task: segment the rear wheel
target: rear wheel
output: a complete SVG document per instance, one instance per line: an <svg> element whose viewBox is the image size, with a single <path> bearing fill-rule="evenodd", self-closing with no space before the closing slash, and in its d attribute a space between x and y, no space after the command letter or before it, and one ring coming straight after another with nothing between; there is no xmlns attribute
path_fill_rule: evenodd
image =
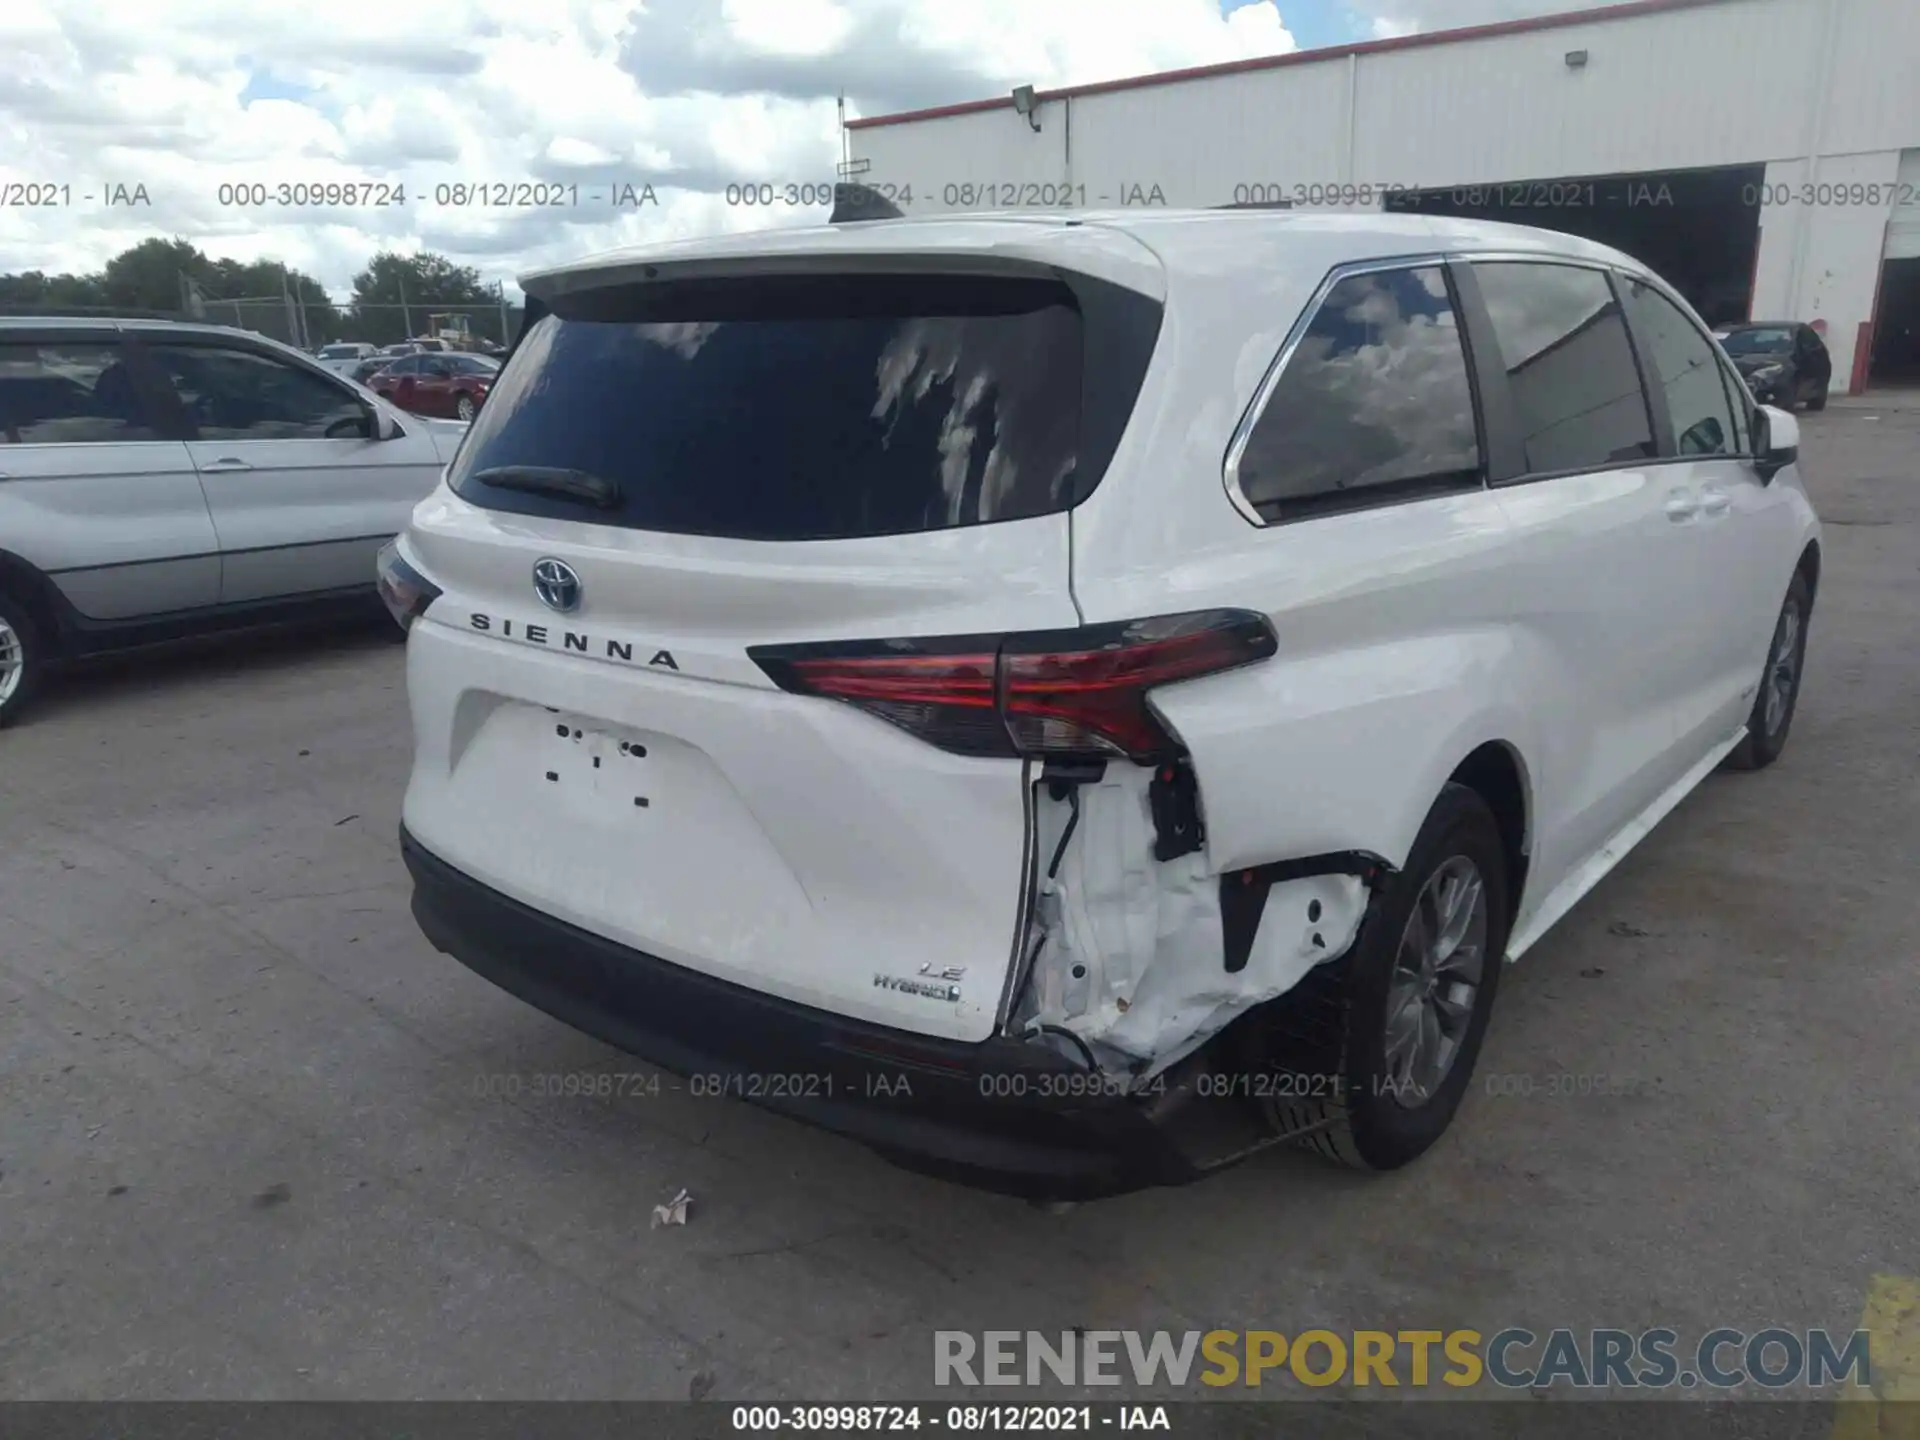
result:
<svg viewBox="0 0 1920 1440"><path fill-rule="evenodd" d="M470 422L476 414L476 408L473 398L470 394L463 392L457 397L455 409L458 420Z"/></svg>
<svg viewBox="0 0 1920 1440"><path fill-rule="evenodd" d="M1808 400L1806 408L1814 412L1822 411L1827 407L1830 388L1830 381L1821 381L1817 390Z"/></svg>
<svg viewBox="0 0 1920 1440"><path fill-rule="evenodd" d="M0 591L0 728L8 725L26 708L38 687L45 664L45 644L27 609L11 595Z"/></svg>
<svg viewBox="0 0 1920 1440"><path fill-rule="evenodd" d="M1761 680L1743 739L1728 756L1725 763L1730 769L1755 770L1771 765L1785 747L1794 714L1803 667L1812 596L1805 574L1796 574L1778 615Z"/></svg>
<svg viewBox="0 0 1920 1440"><path fill-rule="evenodd" d="M1368 1171L1399 1168L1423 1154L1447 1130L1468 1088L1495 997L1505 950L1508 920L1506 863L1498 826L1486 803L1468 787L1449 784L1429 814L1404 868L1391 878L1377 897L1346 965L1339 1071L1327 1094L1285 1107L1279 1118L1290 1130L1303 1130L1302 1143L1326 1157ZM1298 1086L1307 1095L1320 1087Z"/></svg>

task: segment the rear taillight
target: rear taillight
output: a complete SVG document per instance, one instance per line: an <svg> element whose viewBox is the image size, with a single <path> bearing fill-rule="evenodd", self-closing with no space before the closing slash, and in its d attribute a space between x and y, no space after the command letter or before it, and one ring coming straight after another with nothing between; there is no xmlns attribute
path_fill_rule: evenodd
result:
<svg viewBox="0 0 1920 1440"><path fill-rule="evenodd" d="M398 537L385 544L379 551L376 568L377 589L390 614L406 630L443 592L400 557Z"/></svg>
<svg viewBox="0 0 1920 1440"><path fill-rule="evenodd" d="M1152 688L1243 666L1274 654L1278 643L1264 614L1240 610L1214 610L1070 629L996 635L755 647L748 652L776 683L789 692L838 699L867 710L950 752L984 756L1122 756L1148 764L1179 749L1146 702Z"/></svg>

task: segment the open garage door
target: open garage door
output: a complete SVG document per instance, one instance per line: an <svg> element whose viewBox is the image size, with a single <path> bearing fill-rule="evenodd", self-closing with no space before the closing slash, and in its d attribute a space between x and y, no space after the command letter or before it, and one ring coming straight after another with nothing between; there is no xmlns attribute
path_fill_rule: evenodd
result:
<svg viewBox="0 0 1920 1440"><path fill-rule="evenodd" d="M1920 260L1920 148L1903 151L1897 179L1895 207L1889 219L1885 253L1885 260Z"/></svg>
<svg viewBox="0 0 1920 1440"><path fill-rule="evenodd" d="M1897 177L1895 206L1889 218L1872 333L1870 372L1861 378L1875 388L1920 386L1920 148L1904 151Z"/></svg>
<svg viewBox="0 0 1920 1440"><path fill-rule="evenodd" d="M1752 166L1516 181L1440 188L1389 197L1387 209L1530 225L1573 234L1613 246L1646 263L1676 287L1711 325L1747 319L1759 241L1760 198L1765 178L1765 165Z"/></svg>

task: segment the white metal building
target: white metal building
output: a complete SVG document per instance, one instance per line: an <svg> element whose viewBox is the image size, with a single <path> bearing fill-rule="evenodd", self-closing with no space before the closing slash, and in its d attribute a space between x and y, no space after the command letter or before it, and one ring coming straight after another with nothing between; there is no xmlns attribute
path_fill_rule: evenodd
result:
<svg viewBox="0 0 1920 1440"><path fill-rule="evenodd" d="M848 121L848 174L902 200L909 214L974 209L1151 204L1204 207L1288 203L1297 209L1400 208L1519 221L1572 231L1621 247L1660 269L1715 323L1747 318L1810 320L1833 352L1835 389L1920 380L1920 0L1644 0L1591 10Z"/></svg>

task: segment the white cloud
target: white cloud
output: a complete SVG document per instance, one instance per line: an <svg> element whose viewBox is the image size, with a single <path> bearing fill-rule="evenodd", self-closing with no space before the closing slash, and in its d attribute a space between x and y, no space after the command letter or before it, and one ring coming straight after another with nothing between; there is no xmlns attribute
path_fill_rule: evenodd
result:
<svg viewBox="0 0 1920 1440"><path fill-rule="evenodd" d="M1423 33L1594 7L1616 0L1347 0L1347 4L1368 26L1372 38L1390 38L1413 33Z"/></svg>
<svg viewBox="0 0 1920 1440"><path fill-rule="evenodd" d="M89 272L141 238L182 235L216 258L280 258L318 277L339 296L378 247L439 249L493 279L623 243L825 218L818 206L788 210L726 204L728 183L832 181L836 157L835 96L857 115L998 95L1023 82L1043 88L1295 49L1273 0L1220 15L1217 0L597 0L470 0L445 8L360 0L264 5L255 0L5 0L0 26L0 180L70 185L71 205L0 209L0 271ZM405 184L406 205L293 207L234 204L224 186L336 183ZM527 181L577 186L578 203L504 209L450 204L456 186ZM87 199L109 182L145 185L151 208L109 210ZM652 183L658 204L619 211L607 202L613 185Z"/></svg>

